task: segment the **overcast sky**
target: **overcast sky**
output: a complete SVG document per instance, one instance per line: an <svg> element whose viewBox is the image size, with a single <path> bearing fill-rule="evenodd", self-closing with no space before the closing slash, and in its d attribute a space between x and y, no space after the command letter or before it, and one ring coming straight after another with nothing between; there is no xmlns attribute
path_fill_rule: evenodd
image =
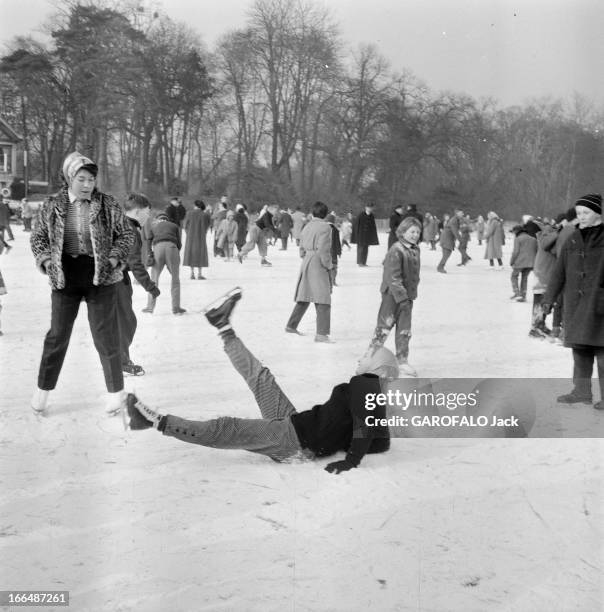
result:
<svg viewBox="0 0 604 612"><path fill-rule="evenodd" d="M504 106L522 103L528 99L547 95L568 98L576 91L600 104L604 103L603 59L604 55L604 0L325 0L326 5L339 25L344 42L354 46L361 42L374 42L396 70L409 69L433 90L464 92L476 97L492 96ZM231 29L242 26L252 0L164 0L161 4L172 19L185 22L199 33L210 50L220 35ZM0 44L17 35L33 33L54 10L55 0L0 0Z"/></svg>

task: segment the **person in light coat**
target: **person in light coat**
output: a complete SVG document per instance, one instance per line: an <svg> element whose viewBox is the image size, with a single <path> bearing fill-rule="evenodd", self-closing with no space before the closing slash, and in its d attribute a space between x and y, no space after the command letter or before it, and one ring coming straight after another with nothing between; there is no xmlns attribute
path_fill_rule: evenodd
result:
<svg viewBox="0 0 604 612"><path fill-rule="evenodd" d="M316 202L313 207L311 220L303 229L300 238L300 253L303 258L301 269L296 287L295 298L296 304L286 326L286 332L300 334L297 328L310 303L314 301L317 314L315 342L329 342L331 306L331 294L332 286L330 276L332 265L331 247L332 235L331 227L325 220L329 209L323 202Z"/></svg>
<svg viewBox="0 0 604 612"><path fill-rule="evenodd" d="M489 211L487 218L487 223L484 238L487 244L484 258L489 260L490 267L494 270L494 259L497 259L500 269L503 269L502 252L502 247L505 243L505 237L504 233L503 222L494 211Z"/></svg>

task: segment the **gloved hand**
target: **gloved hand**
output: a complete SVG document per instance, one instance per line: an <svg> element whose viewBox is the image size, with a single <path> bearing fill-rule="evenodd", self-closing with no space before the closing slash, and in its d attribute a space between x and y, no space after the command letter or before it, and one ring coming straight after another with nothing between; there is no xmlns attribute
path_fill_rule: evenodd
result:
<svg viewBox="0 0 604 612"><path fill-rule="evenodd" d="M544 317L550 314L552 310L552 304L546 303L542 303L541 305L541 309Z"/></svg>
<svg viewBox="0 0 604 612"><path fill-rule="evenodd" d="M161 293L159 288L156 286L154 286L149 292L152 297L155 298L159 297L160 293Z"/></svg>
<svg viewBox="0 0 604 612"><path fill-rule="evenodd" d="M340 473L355 468L356 466L346 459L338 461L328 464L325 468L325 470L331 473L339 474Z"/></svg>

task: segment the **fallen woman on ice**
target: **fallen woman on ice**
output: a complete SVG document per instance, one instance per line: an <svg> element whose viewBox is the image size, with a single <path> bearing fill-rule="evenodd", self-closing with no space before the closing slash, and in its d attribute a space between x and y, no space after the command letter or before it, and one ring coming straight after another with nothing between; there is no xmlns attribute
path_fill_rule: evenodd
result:
<svg viewBox="0 0 604 612"><path fill-rule="evenodd" d="M165 435L187 442L214 448L245 450L265 455L276 461L284 461L301 455L310 459L330 456L342 451L346 453L345 458L328 464L325 469L336 474L359 466L364 456L369 453L381 453L389 450L391 430L385 425L367 425L367 417L371 416L378 420L387 418L386 406L376 406L370 410L366 406L365 398L369 394L378 394L389 384L405 384L405 379L397 379L399 372L397 360L390 351L382 347L367 354L359 362L356 374L349 382L336 385L327 401L299 413L279 386L269 369L256 359L234 332L230 320L234 307L241 297L241 288L235 288L206 310L205 315L212 326L216 327L224 343L224 349L232 364L245 380L253 394L262 417L255 419L224 417L203 421L186 420L177 416L160 414L141 401L133 394L128 394L127 403L130 430L141 430L153 427Z"/></svg>

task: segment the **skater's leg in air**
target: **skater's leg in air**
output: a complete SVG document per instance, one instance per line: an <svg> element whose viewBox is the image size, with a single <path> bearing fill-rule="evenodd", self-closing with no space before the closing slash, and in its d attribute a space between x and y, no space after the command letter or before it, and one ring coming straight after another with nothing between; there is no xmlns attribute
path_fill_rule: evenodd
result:
<svg viewBox="0 0 604 612"><path fill-rule="evenodd" d="M217 328L224 342L224 349L236 370L241 374L254 395L259 408L264 419L283 419L296 412L295 408L276 382L273 375L268 368L262 365L235 334L230 323L230 316L236 303L241 297L241 290L236 288L217 301L213 307L206 310L206 317L211 324Z"/></svg>

